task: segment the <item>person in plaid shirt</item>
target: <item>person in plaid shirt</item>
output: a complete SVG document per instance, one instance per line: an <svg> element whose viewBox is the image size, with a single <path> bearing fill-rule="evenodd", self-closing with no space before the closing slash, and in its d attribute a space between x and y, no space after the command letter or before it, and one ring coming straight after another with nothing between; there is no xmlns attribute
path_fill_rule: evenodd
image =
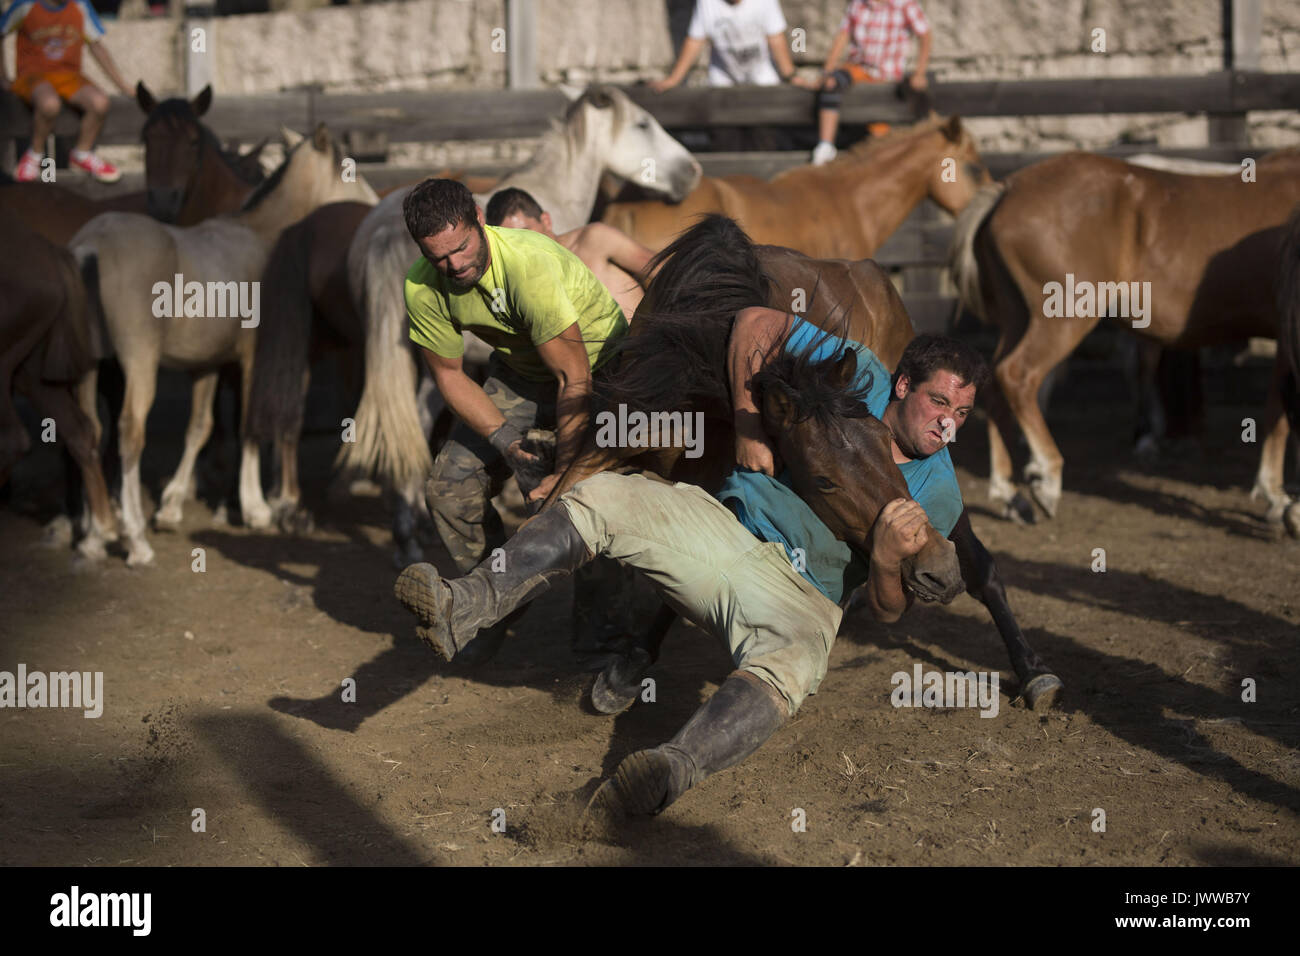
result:
<svg viewBox="0 0 1300 956"><path fill-rule="evenodd" d="M839 108L843 91L854 83L873 82L899 82L903 80L910 39L914 35L920 38L919 54L909 82L914 90L921 91L927 86L925 73L931 49L932 37L928 23L917 0L851 0L824 65L824 74L819 101L819 142L813 152L812 163L819 166L834 159L837 151L834 145L839 122ZM870 124L871 135L881 135L888 130L888 124ZM836 69L847 46L848 61L844 68Z"/></svg>
<svg viewBox="0 0 1300 956"><path fill-rule="evenodd" d="M0 17L0 37L17 30L16 55L16 79L9 81L0 44L0 92L11 90L34 109L32 144L20 159L13 178L21 182L38 179L45 143L64 100L84 111L77 142L69 157L71 164L87 172L100 182L116 182L122 173L91 150L109 109L109 97L81 73L83 44L89 43L92 55L125 96L134 95L101 42L105 28L88 0L15 0Z"/></svg>

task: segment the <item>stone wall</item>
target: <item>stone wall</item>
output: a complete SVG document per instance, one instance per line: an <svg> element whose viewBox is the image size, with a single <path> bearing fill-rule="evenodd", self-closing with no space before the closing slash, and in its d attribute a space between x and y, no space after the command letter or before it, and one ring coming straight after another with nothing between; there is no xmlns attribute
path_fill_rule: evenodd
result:
<svg viewBox="0 0 1300 956"><path fill-rule="evenodd" d="M311 83L337 92L400 89L501 88L506 84L506 56L495 43L506 24L505 0L415 0L221 18L207 23L206 55L217 95L271 92ZM931 69L941 79L1197 74L1221 68L1223 54L1218 0L922 0L935 35ZM631 82L659 77L669 70L686 29L694 0L537 0L538 68L542 83ZM1207 142L1206 118L1171 115L979 119L970 121L984 151L1105 147L1122 138L1153 141L1164 146L1193 146ZM163 19L110 21L106 43L129 80L141 77L159 93L178 92L184 85L186 51L178 21ZM1290 0L1262 0L1261 69L1300 72L1300 4ZM782 0L790 29L806 46L795 59L813 69L821 63L844 8L844 0ZM415 162L460 164L516 162L532 149L529 139L489 144L447 144L405 149L405 156ZM1288 112L1250 114L1250 140L1263 148L1300 142L1300 116ZM1092 53L1093 29L1106 30L1106 53ZM277 6L302 7L315 0L277 0ZM87 73L108 86L88 56ZM705 70L697 67L690 82L703 83ZM7 61L12 68L12 39L8 40Z"/></svg>

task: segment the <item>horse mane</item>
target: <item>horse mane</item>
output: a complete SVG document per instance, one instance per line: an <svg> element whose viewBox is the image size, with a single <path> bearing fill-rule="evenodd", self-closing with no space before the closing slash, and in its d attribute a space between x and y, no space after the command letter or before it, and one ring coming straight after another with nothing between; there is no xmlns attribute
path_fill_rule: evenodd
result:
<svg viewBox="0 0 1300 956"><path fill-rule="evenodd" d="M891 126L890 131L882 136L871 136L865 137L839 153L828 165L833 165L837 163L859 162L879 152L896 147L903 141L925 133L932 132L948 121L950 117L935 114L909 125L901 126Z"/></svg>
<svg viewBox="0 0 1300 956"><path fill-rule="evenodd" d="M733 220L718 213L704 216L651 259L647 272L659 269L633 319L631 332L614 343L614 355L621 363L616 380L596 387L597 396L611 404L624 403L631 410L664 411L693 405L728 402L730 394L726 359L733 320L739 310L768 303L770 281L762 268L753 243Z"/></svg>
<svg viewBox="0 0 1300 956"><path fill-rule="evenodd" d="M822 330L807 348L793 353L780 348L768 356L763 367L752 378L752 386L759 395L768 389L780 390L790 399L793 407L792 419L797 422L814 418L824 427L833 427L840 419L856 419L874 417L865 404L875 380L869 369L861 379L856 375L843 382L834 367L850 352L846 343L847 313L843 313L833 330ZM825 343L834 343L834 351L828 357L813 359L813 353Z"/></svg>
<svg viewBox="0 0 1300 956"><path fill-rule="evenodd" d="M287 151L280 165L253 190L240 208L240 212L248 212L258 207L261 203L282 181L296 151L304 146L310 137L306 137Z"/></svg>

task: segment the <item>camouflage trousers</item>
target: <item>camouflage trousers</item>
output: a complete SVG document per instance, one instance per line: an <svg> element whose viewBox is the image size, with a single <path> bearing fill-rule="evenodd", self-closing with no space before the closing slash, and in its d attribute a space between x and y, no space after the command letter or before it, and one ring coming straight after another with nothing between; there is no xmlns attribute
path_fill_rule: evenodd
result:
<svg viewBox="0 0 1300 956"><path fill-rule="evenodd" d="M488 441L459 421L438 453L425 487L426 501L440 539L461 574L467 574L508 540L503 523L491 500L502 491L512 472ZM625 649L627 635L637 635L653 617L660 601L646 582L614 560L602 558L582 567L575 576L572 649L589 666L602 666L609 653ZM522 378L493 354L483 389L508 423L526 434L529 429L554 430L556 423L555 412L556 382L535 383Z"/></svg>

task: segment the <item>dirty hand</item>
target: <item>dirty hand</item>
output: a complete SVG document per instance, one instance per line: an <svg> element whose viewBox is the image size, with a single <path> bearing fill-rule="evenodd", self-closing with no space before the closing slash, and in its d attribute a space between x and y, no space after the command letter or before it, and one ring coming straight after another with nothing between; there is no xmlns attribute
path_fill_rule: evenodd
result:
<svg viewBox="0 0 1300 956"><path fill-rule="evenodd" d="M886 505L877 519L873 529L872 560L893 567L899 564L905 559L918 553L926 543L925 531L928 525L928 518L922 507L914 500L899 498Z"/></svg>
<svg viewBox="0 0 1300 956"><path fill-rule="evenodd" d="M769 442L762 439L746 437L737 435L736 440L735 451L737 467L775 477L775 452Z"/></svg>

